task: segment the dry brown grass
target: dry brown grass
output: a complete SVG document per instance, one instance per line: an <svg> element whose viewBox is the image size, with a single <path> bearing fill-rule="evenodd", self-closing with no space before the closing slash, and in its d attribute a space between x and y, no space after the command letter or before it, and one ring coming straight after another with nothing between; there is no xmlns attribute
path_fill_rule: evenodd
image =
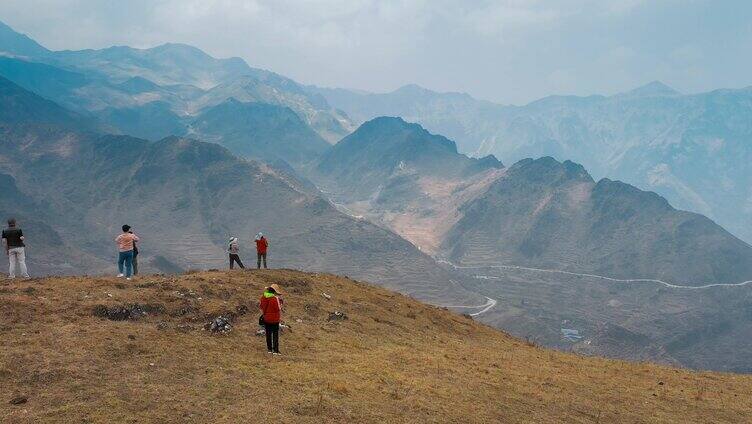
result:
<svg viewBox="0 0 752 424"><path fill-rule="evenodd" d="M0 281L0 420L4 423L27 422L302 422L467 423L565 422L578 423L666 422L687 423L752 422L752 376L693 372L652 365L583 357L537 348L468 319L388 291L335 276L281 271L205 272L175 277L146 276L128 284L113 278L54 278L25 282ZM255 303L262 287L275 281L288 289L286 319L293 331L281 334L282 358L267 355L263 339L254 335L257 318ZM91 316L95 304L116 305L134 302L164 305L165 311L133 321L111 321ZM209 317L240 305L249 305L252 312L238 317L234 331L226 335L212 335L200 328ZM350 319L339 322L327 322L328 312L342 310ZM29 398L27 404L11 405L9 401L20 394ZM322 291L332 295L331 301L321 296Z"/></svg>

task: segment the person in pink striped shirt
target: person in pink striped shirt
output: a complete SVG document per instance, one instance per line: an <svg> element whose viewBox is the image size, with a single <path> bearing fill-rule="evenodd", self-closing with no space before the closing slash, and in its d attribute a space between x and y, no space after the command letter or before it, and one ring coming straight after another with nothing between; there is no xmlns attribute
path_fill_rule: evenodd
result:
<svg viewBox="0 0 752 424"><path fill-rule="evenodd" d="M127 280L130 280L133 270L134 247L134 243L140 240L131 230L130 225L122 225L122 233L116 237L115 241L117 244L119 252L118 265L119 272L118 277L120 278L124 276L124 272Z"/></svg>

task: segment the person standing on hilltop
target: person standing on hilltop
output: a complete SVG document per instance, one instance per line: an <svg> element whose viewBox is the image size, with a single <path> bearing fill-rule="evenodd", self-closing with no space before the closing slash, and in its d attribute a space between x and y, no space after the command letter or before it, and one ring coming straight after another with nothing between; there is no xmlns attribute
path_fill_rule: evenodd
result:
<svg viewBox="0 0 752 424"><path fill-rule="evenodd" d="M25 238L21 229L17 227L15 218L11 218L7 220L8 228L2 231L2 238L9 261L9 278L13 279L16 275L16 267L18 266L20 273L23 278L30 278L27 269L25 261Z"/></svg>
<svg viewBox="0 0 752 424"><path fill-rule="evenodd" d="M262 316L260 317L260 321L264 326L268 353L275 355L281 355L279 348L279 334L281 318L281 313L284 302L281 296L283 293L281 288L278 284L273 284L266 288L259 301L259 308L262 312Z"/></svg>
<svg viewBox="0 0 752 424"><path fill-rule="evenodd" d="M139 252L136 241L134 241L133 244L133 258L132 262L133 276L137 276L138 274L138 258ZM132 228L129 232L131 234L133 234Z"/></svg>
<svg viewBox="0 0 752 424"><path fill-rule="evenodd" d="M131 279L133 268L133 262L135 242L139 241L138 236L131 231L131 227L128 225L122 225L122 232L115 240L117 244L119 252L118 263L119 274L118 275L119 278L124 276L124 272L127 280Z"/></svg>
<svg viewBox="0 0 752 424"><path fill-rule="evenodd" d="M260 269L263 259L263 265L266 270L267 268L267 256L268 242L263 233L260 232L256 235L255 240L257 251L257 268Z"/></svg>
<svg viewBox="0 0 752 424"><path fill-rule="evenodd" d="M245 268L239 256L239 245L237 237L231 237L228 246L227 251L229 255L229 259L230 263L229 266L231 270L234 269L234 263L236 262L241 269L245 269Z"/></svg>

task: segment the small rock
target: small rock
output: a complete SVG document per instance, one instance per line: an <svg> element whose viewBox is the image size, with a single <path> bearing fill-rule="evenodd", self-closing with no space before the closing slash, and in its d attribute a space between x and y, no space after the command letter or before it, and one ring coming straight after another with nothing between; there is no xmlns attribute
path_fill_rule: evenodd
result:
<svg viewBox="0 0 752 424"><path fill-rule="evenodd" d="M665 382L662 381L658 382L658 385L662 385L661 386L665 384L663 383Z"/></svg>
<svg viewBox="0 0 752 424"><path fill-rule="evenodd" d="M344 313L339 311L334 311L336 312L330 312L327 320L330 321L340 321L347 320L348 318Z"/></svg>
<svg viewBox="0 0 752 424"><path fill-rule="evenodd" d="M10 400L10 404L15 405L19 405L27 403L28 399L26 396L16 396Z"/></svg>
<svg viewBox="0 0 752 424"><path fill-rule="evenodd" d="M322 293L322 297L326 298L327 300L331 300L331 296L328 294L324 292Z"/></svg>
<svg viewBox="0 0 752 424"><path fill-rule="evenodd" d="M297 323L301 323L303 322L301 318L300 320L299 318L294 321Z"/></svg>
<svg viewBox="0 0 752 424"><path fill-rule="evenodd" d="M134 340L136 339L135 335L130 334L127 336L129 340Z"/></svg>

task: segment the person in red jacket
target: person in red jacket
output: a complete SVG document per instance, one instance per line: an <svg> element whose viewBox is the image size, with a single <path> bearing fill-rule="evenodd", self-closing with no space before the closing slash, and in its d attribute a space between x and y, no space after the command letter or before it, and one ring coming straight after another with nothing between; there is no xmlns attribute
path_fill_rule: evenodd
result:
<svg viewBox="0 0 752 424"><path fill-rule="evenodd" d="M262 260L263 258L263 265L266 270L267 268L267 255L268 241L261 232L256 235L255 240L257 251L257 268L259 269L261 268Z"/></svg>
<svg viewBox="0 0 752 424"><path fill-rule="evenodd" d="M273 284L266 288L259 302L259 307L263 314L263 322L265 329L266 340L268 353L275 355L280 355L279 346L279 333L283 300L281 297L282 291L278 284Z"/></svg>

